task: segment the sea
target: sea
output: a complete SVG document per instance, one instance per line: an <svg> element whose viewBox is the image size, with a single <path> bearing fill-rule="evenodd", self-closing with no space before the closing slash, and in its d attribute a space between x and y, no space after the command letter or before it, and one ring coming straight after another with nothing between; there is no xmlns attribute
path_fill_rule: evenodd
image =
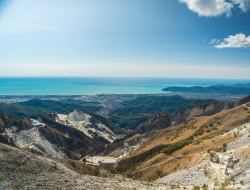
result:
<svg viewBox="0 0 250 190"><path fill-rule="evenodd" d="M250 83L250 80L224 79L208 79L186 78L162 78L140 77L72 77L0 77L0 95L84 95L107 94L152 94L167 93L161 89L173 86L185 87L198 86L225 85L231 85L239 83L245 84Z"/></svg>

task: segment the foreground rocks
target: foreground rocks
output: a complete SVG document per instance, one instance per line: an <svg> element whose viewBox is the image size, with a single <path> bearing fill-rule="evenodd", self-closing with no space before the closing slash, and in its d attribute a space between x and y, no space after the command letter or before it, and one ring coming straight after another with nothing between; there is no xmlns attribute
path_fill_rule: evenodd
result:
<svg viewBox="0 0 250 190"><path fill-rule="evenodd" d="M48 157L40 156L35 155L17 148L6 145L0 143L0 189L68 189L136 189L168 189L168 187L164 185L144 184L138 181L134 181L129 179L115 177L113 178L98 177L94 176L82 175L70 169L61 163Z"/></svg>

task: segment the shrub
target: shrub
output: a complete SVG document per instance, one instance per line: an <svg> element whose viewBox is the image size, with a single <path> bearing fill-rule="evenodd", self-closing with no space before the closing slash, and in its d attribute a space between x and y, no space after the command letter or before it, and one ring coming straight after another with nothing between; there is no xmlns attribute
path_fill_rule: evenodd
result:
<svg viewBox="0 0 250 190"><path fill-rule="evenodd" d="M221 153L226 152L226 148L222 148L220 151Z"/></svg>
<svg viewBox="0 0 250 190"><path fill-rule="evenodd" d="M211 132L210 131L210 129L207 129L207 133Z"/></svg>
<svg viewBox="0 0 250 190"><path fill-rule="evenodd" d="M198 127L196 126L192 126L192 129L196 129Z"/></svg>
<svg viewBox="0 0 250 190"><path fill-rule="evenodd" d="M217 175L214 179L214 182L215 186L219 184L219 181Z"/></svg>
<svg viewBox="0 0 250 190"><path fill-rule="evenodd" d="M202 187L203 190L208 190L208 185L206 184L205 183Z"/></svg>
<svg viewBox="0 0 250 190"><path fill-rule="evenodd" d="M234 138L237 138L237 135L234 131Z"/></svg>
<svg viewBox="0 0 250 190"><path fill-rule="evenodd" d="M227 145L227 143L223 143L223 147L226 147Z"/></svg>
<svg viewBox="0 0 250 190"><path fill-rule="evenodd" d="M203 171L205 175L208 174L208 170L207 166L204 166L204 167Z"/></svg>
<svg viewBox="0 0 250 190"><path fill-rule="evenodd" d="M193 190L200 190L200 186L194 185L193 188Z"/></svg>
<svg viewBox="0 0 250 190"><path fill-rule="evenodd" d="M188 141L178 142L163 149L162 150L161 152L164 153L171 153L182 148L187 145L193 142L190 140L186 140Z"/></svg>
<svg viewBox="0 0 250 190"><path fill-rule="evenodd" d="M119 174L119 172L114 168L110 168L109 171L114 174Z"/></svg>
<svg viewBox="0 0 250 190"><path fill-rule="evenodd" d="M158 175L159 176L161 176L163 172L163 169L157 169L156 172Z"/></svg>
<svg viewBox="0 0 250 190"><path fill-rule="evenodd" d="M159 176L156 172L153 176L153 180L155 180L159 178Z"/></svg>
<svg viewBox="0 0 250 190"><path fill-rule="evenodd" d="M211 127L213 127L213 123L212 122L208 125Z"/></svg>
<svg viewBox="0 0 250 190"><path fill-rule="evenodd" d="M174 139L178 138L180 134L178 131L173 138Z"/></svg>
<svg viewBox="0 0 250 190"><path fill-rule="evenodd" d="M76 163L74 161L72 164L75 169L76 167Z"/></svg>
<svg viewBox="0 0 250 190"><path fill-rule="evenodd" d="M94 171L94 175L97 176L101 175L100 174L100 168L99 167L95 167Z"/></svg>
<svg viewBox="0 0 250 190"><path fill-rule="evenodd" d="M225 184L228 185L228 182L232 180L231 179L230 177L225 177Z"/></svg>
<svg viewBox="0 0 250 190"><path fill-rule="evenodd" d="M241 180L240 183L242 185L244 185L244 180Z"/></svg>
<svg viewBox="0 0 250 190"><path fill-rule="evenodd" d="M226 188L224 187L220 187L219 190L226 190Z"/></svg>
<svg viewBox="0 0 250 190"><path fill-rule="evenodd" d="M209 150L208 148L207 153L210 153L210 149Z"/></svg>

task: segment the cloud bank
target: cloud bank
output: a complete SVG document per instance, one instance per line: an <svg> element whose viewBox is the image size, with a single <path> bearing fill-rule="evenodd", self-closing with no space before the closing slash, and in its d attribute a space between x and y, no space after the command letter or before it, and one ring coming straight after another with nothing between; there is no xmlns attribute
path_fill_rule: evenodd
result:
<svg viewBox="0 0 250 190"><path fill-rule="evenodd" d="M215 17L220 15L225 14L228 16L230 16L232 14L231 9L235 6L242 10L244 12L245 12L250 9L250 0L231 0L230 2L226 2L226 0L179 0L179 2L184 3L186 3L189 9L194 12L198 13L199 16L203 16L210 17L215 16Z"/></svg>
<svg viewBox="0 0 250 190"><path fill-rule="evenodd" d="M247 37L245 37L247 36L241 33L237 34L235 36L231 35L227 38L225 38L222 42L217 45L213 46L216 48L245 48L250 47L250 35ZM212 44L211 42L216 42L216 39L213 39L213 40L209 43Z"/></svg>

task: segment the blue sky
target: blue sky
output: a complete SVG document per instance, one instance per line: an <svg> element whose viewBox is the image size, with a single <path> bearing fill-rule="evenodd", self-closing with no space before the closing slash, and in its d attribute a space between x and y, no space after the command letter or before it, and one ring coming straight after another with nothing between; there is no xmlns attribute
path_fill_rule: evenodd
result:
<svg viewBox="0 0 250 190"><path fill-rule="evenodd" d="M1 76L92 76L161 77L206 78L227 78L250 79L250 0L135 0L33 0L0 0L0 56Z"/></svg>

